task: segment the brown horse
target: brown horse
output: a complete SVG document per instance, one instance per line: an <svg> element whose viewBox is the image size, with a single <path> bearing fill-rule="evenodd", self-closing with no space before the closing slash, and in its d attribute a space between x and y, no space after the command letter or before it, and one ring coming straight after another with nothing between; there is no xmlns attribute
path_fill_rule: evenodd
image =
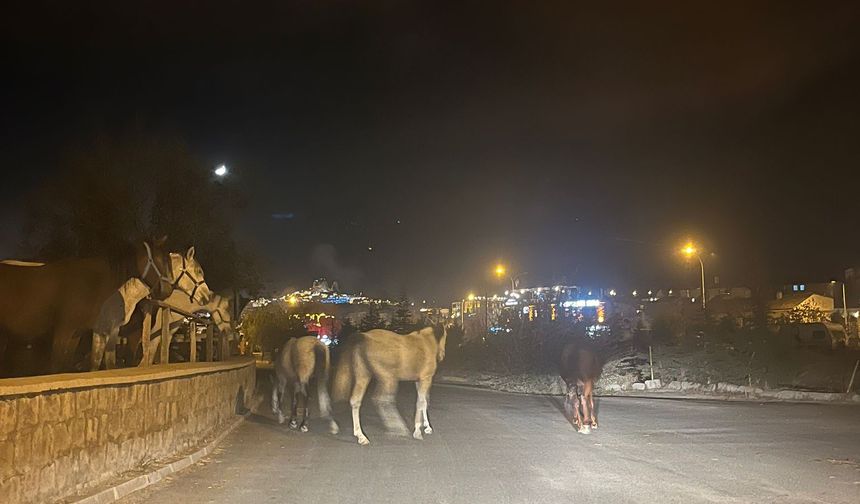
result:
<svg viewBox="0 0 860 504"><path fill-rule="evenodd" d="M284 423L285 419L282 410L282 402L285 391L291 389L292 401L290 424L291 429L299 427L302 432L308 432L306 424L308 416L308 388L310 380L316 370L316 383L321 417L329 422L329 429L332 434L337 434L339 430L337 423L332 419L328 385L330 358L328 347L319 341L315 335L289 339L277 353L273 360L274 368L274 379L272 395L272 410L280 424ZM297 406L301 416L301 424L297 423Z"/></svg>
<svg viewBox="0 0 860 504"><path fill-rule="evenodd" d="M433 326L404 335L381 329L377 329L354 335L337 364L334 387L335 400L345 399L352 382L353 386L350 396L353 424L353 432L360 445L368 445L369 441L362 430L360 422L360 407L368 385L374 377L377 381L377 402L380 414L388 430L394 432L408 434L408 429L395 407L395 396L399 381L416 381L417 397L413 438L423 440L423 433L429 434L433 432L427 412L429 393L438 363L444 359L447 333L443 325L440 334Z"/></svg>
<svg viewBox="0 0 860 504"><path fill-rule="evenodd" d="M166 237L152 243L144 242L129 245L126 251L115 258L69 259L34 267L0 264L0 352L8 345L20 348L50 345L50 372L71 371L80 331L91 330L106 299L130 278L139 277L152 291L154 297L163 298L171 293L173 280L169 277L170 263L167 253L162 250ZM0 374L33 374L35 370L13 370L14 360L13 352L5 351Z"/></svg>
<svg viewBox="0 0 860 504"><path fill-rule="evenodd" d="M559 371L567 386L567 392L564 405L567 419L575 424L579 433L589 434L591 429L598 427L597 417L593 399L593 388L602 371L603 364L596 349L585 343L569 343L562 348Z"/></svg>

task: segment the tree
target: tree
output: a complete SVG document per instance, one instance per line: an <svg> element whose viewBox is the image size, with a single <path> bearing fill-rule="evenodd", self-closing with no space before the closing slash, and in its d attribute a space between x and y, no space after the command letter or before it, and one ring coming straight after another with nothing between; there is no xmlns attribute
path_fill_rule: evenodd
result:
<svg viewBox="0 0 860 504"><path fill-rule="evenodd" d="M403 296L398 303L391 321L390 329L398 333L405 334L415 330L415 324L413 320L408 300Z"/></svg>
<svg viewBox="0 0 860 504"><path fill-rule="evenodd" d="M127 242L153 236L168 235L168 249L178 251L195 244L209 284L216 290L227 287L258 290L260 283L251 259L240 251L233 236L230 214L242 204L237 191L212 180L211 170L193 156L181 141L137 134L99 139L87 147L76 150L64 159L60 176L47 180L30 200L23 228L22 256L47 261L70 257L104 256L119 251Z"/></svg>
<svg viewBox="0 0 860 504"><path fill-rule="evenodd" d="M340 330L338 331L337 338L340 345L348 341L350 337L359 331L359 328L355 326L349 318L345 318L341 324Z"/></svg>
<svg viewBox="0 0 860 504"><path fill-rule="evenodd" d="M362 332L365 332L374 329L382 328L384 326L384 322L381 316L379 306L375 303L370 303L368 312L360 319L359 327Z"/></svg>
<svg viewBox="0 0 860 504"><path fill-rule="evenodd" d="M243 331L247 337L252 348L259 348L264 352L270 352L274 349L281 347L287 339L306 335L307 331L302 320L298 316L289 313L285 306L280 302L273 302L265 306L245 311L241 322Z"/></svg>
<svg viewBox="0 0 860 504"><path fill-rule="evenodd" d="M829 317L827 313L821 309L819 305L813 301L809 301L796 306L787 312L782 318L782 324L810 323L823 322L829 321Z"/></svg>

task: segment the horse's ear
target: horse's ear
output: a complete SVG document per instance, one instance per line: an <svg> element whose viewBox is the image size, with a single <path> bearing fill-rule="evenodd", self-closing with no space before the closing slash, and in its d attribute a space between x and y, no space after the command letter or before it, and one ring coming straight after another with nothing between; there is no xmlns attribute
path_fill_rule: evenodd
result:
<svg viewBox="0 0 860 504"><path fill-rule="evenodd" d="M194 258L195 252L195 248L194 246L190 246L186 253L186 257L188 260L192 260Z"/></svg>
<svg viewBox="0 0 860 504"><path fill-rule="evenodd" d="M160 248L164 246L166 244L167 240L167 235L163 235L160 237L155 239L153 243L158 247Z"/></svg>

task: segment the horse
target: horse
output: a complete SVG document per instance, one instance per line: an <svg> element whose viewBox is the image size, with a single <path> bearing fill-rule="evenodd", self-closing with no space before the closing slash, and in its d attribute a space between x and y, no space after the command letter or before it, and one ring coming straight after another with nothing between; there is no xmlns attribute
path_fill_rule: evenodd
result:
<svg viewBox="0 0 860 504"><path fill-rule="evenodd" d="M132 278L115 291L102 306L93 330L90 357L90 367L92 371L98 370L104 357L106 370L116 367L116 353L115 348L118 341L120 328L128 323L138 303L150 294L148 286L136 278ZM174 290L167 299L175 298L176 304L184 304L183 298L187 298L189 303L194 305L186 311L194 311L200 308L199 304L207 303L212 294L204 279L202 268L195 258L195 249L192 245L184 254L170 252L171 275L174 280L172 285Z"/></svg>
<svg viewBox="0 0 860 504"><path fill-rule="evenodd" d="M188 294L190 301L202 305L208 303L212 293L205 281L203 270L199 263L195 258L195 247L191 246L184 254L170 252L171 270L173 274L174 282L173 287L182 291Z"/></svg>
<svg viewBox="0 0 860 504"><path fill-rule="evenodd" d="M316 370L316 386L321 417L328 421L330 434L339 433L339 427L332 417L328 385L330 358L328 347L318 340L316 336L309 335L297 338L290 338L276 354L273 359L274 373L271 407L280 425L286 421L282 411L283 396L286 390L292 389L292 406L289 426L294 429L298 427L303 432L309 431L306 423L308 416L308 386L311 378ZM297 407L301 417L301 423L297 423Z"/></svg>
<svg viewBox="0 0 860 504"><path fill-rule="evenodd" d="M597 416L593 399L593 387L602 372L603 364L596 349L584 343L568 343L562 349L559 366L559 372L567 387L567 391L564 404L567 420L575 424L578 433L589 434L592 428L598 428Z"/></svg>
<svg viewBox="0 0 860 504"><path fill-rule="evenodd" d="M429 393L438 363L444 359L447 334L446 328L441 326L441 336L436 337L439 331L434 327L429 327L404 335L381 329L376 329L353 335L336 366L334 394L336 400L344 399L352 383L352 389L349 400L352 411L353 433L360 445L368 445L369 441L362 430L360 420L360 408L367 388L372 378L377 379L377 394L376 401L387 430L408 435L408 429L395 408L395 396L399 381L416 381L417 396L413 438L419 440L423 439L422 426L424 435L433 433L427 412Z"/></svg>
<svg viewBox="0 0 860 504"><path fill-rule="evenodd" d="M191 313L203 310L209 312L212 320L220 333L229 339L235 338L232 321L231 300L230 296L224 296L216 294L211 295L208 303L202 305L193 301L189 293L175 290L164 302L172 306ZM151 364L156 354L155 350L161 340L162 318L164 311L159 310L153 318L150 344L148 349L141 348L143 314L137 309L131 321L121 329L121 334L127 341L128 362L139 362L139 365ZM172 310L169 324L172 336L178 329L185 316Z"/></svg>
<svg viewBox="0 0 860 504"><path fill-rule="evenodd" d="M128 279L137 277L151 289L153 296L160 298L169 296L173 288L173 280L170 274L168 254L163 250L166 236L151 243L145 241L129 245L122 253L110 258L69 259L32 267L0 263L0 341L0 349L4 349L7 342L24 348L44 341L50 344L49 370L55 373L70 370L80 331L91 330L105 301ZM5 352L4 369L11 369L10 352ZM28 375L35 370L27 370Z"/></svg>

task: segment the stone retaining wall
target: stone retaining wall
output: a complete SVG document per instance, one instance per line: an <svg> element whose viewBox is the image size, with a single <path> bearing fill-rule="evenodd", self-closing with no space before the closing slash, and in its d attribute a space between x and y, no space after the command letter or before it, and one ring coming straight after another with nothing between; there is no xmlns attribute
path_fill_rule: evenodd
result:
<svg viewBox="0 0 860 504"><path fill-rule="evenodd" d="M200 444L233 422L239 410L249 403L255 387L255 367L252 359L236 359L227 362L184 364L15 379L0 379L0 502L7 504L56 502L87 492L127 471L140 468L151 462L167 458Z"/></svg>

